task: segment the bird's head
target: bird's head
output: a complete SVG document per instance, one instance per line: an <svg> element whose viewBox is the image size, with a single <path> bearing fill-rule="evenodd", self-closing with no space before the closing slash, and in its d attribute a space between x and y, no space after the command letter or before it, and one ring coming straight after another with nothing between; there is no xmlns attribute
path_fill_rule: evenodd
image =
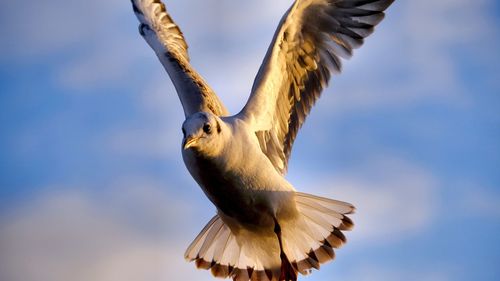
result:
<svg viewBox="0 0 500 281"><path fill-rule="evenodd" d="M183 141L182 145L184 150L192 149L197 152L209 155L217 152L222 144L221 136L223 128L222 120L218 117L210 113L204 112L198 112L188 117L184 122L182 126L183 137Z"/></svg>

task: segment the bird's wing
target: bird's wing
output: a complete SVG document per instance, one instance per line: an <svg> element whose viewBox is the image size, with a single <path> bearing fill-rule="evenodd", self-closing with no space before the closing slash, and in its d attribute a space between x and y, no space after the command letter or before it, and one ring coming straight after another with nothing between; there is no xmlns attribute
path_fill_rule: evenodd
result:
<svg viewBox="0 0 500 281"><path fill-rule="evenodd" d="M238 116L248 122L256 133L262 149L278 171L285 174L288 160L294 140L307 115L329 81L330 75L341 71L342 58L347 59L352 55L352 51L362 45L364 38L371 34L375 27L384 17L383 11L395 0L297 0L283 17L275 34L273 40L255 80L249 100Z"/></svg>
<svg viewBox="0 0 500 281"><path fill-rule="evenodd" d="M155 52L163 66L167 71L178 93L186 117L192 114L200 111L209 112L219 116L225 116L229 113L217 96L198 73L193 69L189 62L188 47L185 41L183 34L167 12L163 3L158 0L132 0L133 9L140 22L139 29L140 33Z"/></svg>

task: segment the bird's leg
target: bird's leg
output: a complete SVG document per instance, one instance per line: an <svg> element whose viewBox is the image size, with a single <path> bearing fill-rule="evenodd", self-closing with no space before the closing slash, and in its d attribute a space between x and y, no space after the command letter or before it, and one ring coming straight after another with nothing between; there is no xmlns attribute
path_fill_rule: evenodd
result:
<svg viewBox="0 0 500 281"><path fill-rule="evenodd" d="M292 266L286 255L283 250L281 235L281 228L279 224L276 219L275 217L274 219L275 224L274 231L276 234L279 241L280 250L281 266L281 273L279 279L279 281L297 281L297 272Z"/></svg>

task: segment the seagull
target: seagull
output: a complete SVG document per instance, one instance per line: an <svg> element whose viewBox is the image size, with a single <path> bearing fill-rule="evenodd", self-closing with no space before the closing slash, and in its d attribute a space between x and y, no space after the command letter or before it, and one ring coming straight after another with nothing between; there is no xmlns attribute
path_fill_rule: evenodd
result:
<svg viewBox="0 0 500 281"><path fill-rule="evenodd" d="M350 58L354 49L359 48L384 16L384 12L395 0L296 0L283 16L255 79L248 102L238 114L231 115L216 94L190 64L187 44L182 32L168 13L163 3L158 0L131 0L133 9L140 23L139 32L154 51L174 84L186 117L182 125L182 157L189 172L216 208L216 214L209 222L186 250L185 257L188 261L194 261L198 268L210 270L215 277L228 278L238 281L266 281L297 280L298 274L307 275L335 257L334 251L347 242L343 232L352 229L354 222L346 215L354 213L355 207L349 203L299 192L284 178L294 141L309 112L328 83L331 75L340 73L343 59Z"/></svg>

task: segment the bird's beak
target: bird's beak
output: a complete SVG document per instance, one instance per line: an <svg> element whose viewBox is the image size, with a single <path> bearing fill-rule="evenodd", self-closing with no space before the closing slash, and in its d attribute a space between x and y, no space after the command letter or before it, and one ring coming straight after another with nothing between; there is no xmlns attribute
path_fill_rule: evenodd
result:
<svg viewBox="0 0 500 281"><path fill-rule="evenodd" d="M183 149L185 150L189 148L194 146L199 138L194 136L187 136L184 140L183 145Z"/></svg>

